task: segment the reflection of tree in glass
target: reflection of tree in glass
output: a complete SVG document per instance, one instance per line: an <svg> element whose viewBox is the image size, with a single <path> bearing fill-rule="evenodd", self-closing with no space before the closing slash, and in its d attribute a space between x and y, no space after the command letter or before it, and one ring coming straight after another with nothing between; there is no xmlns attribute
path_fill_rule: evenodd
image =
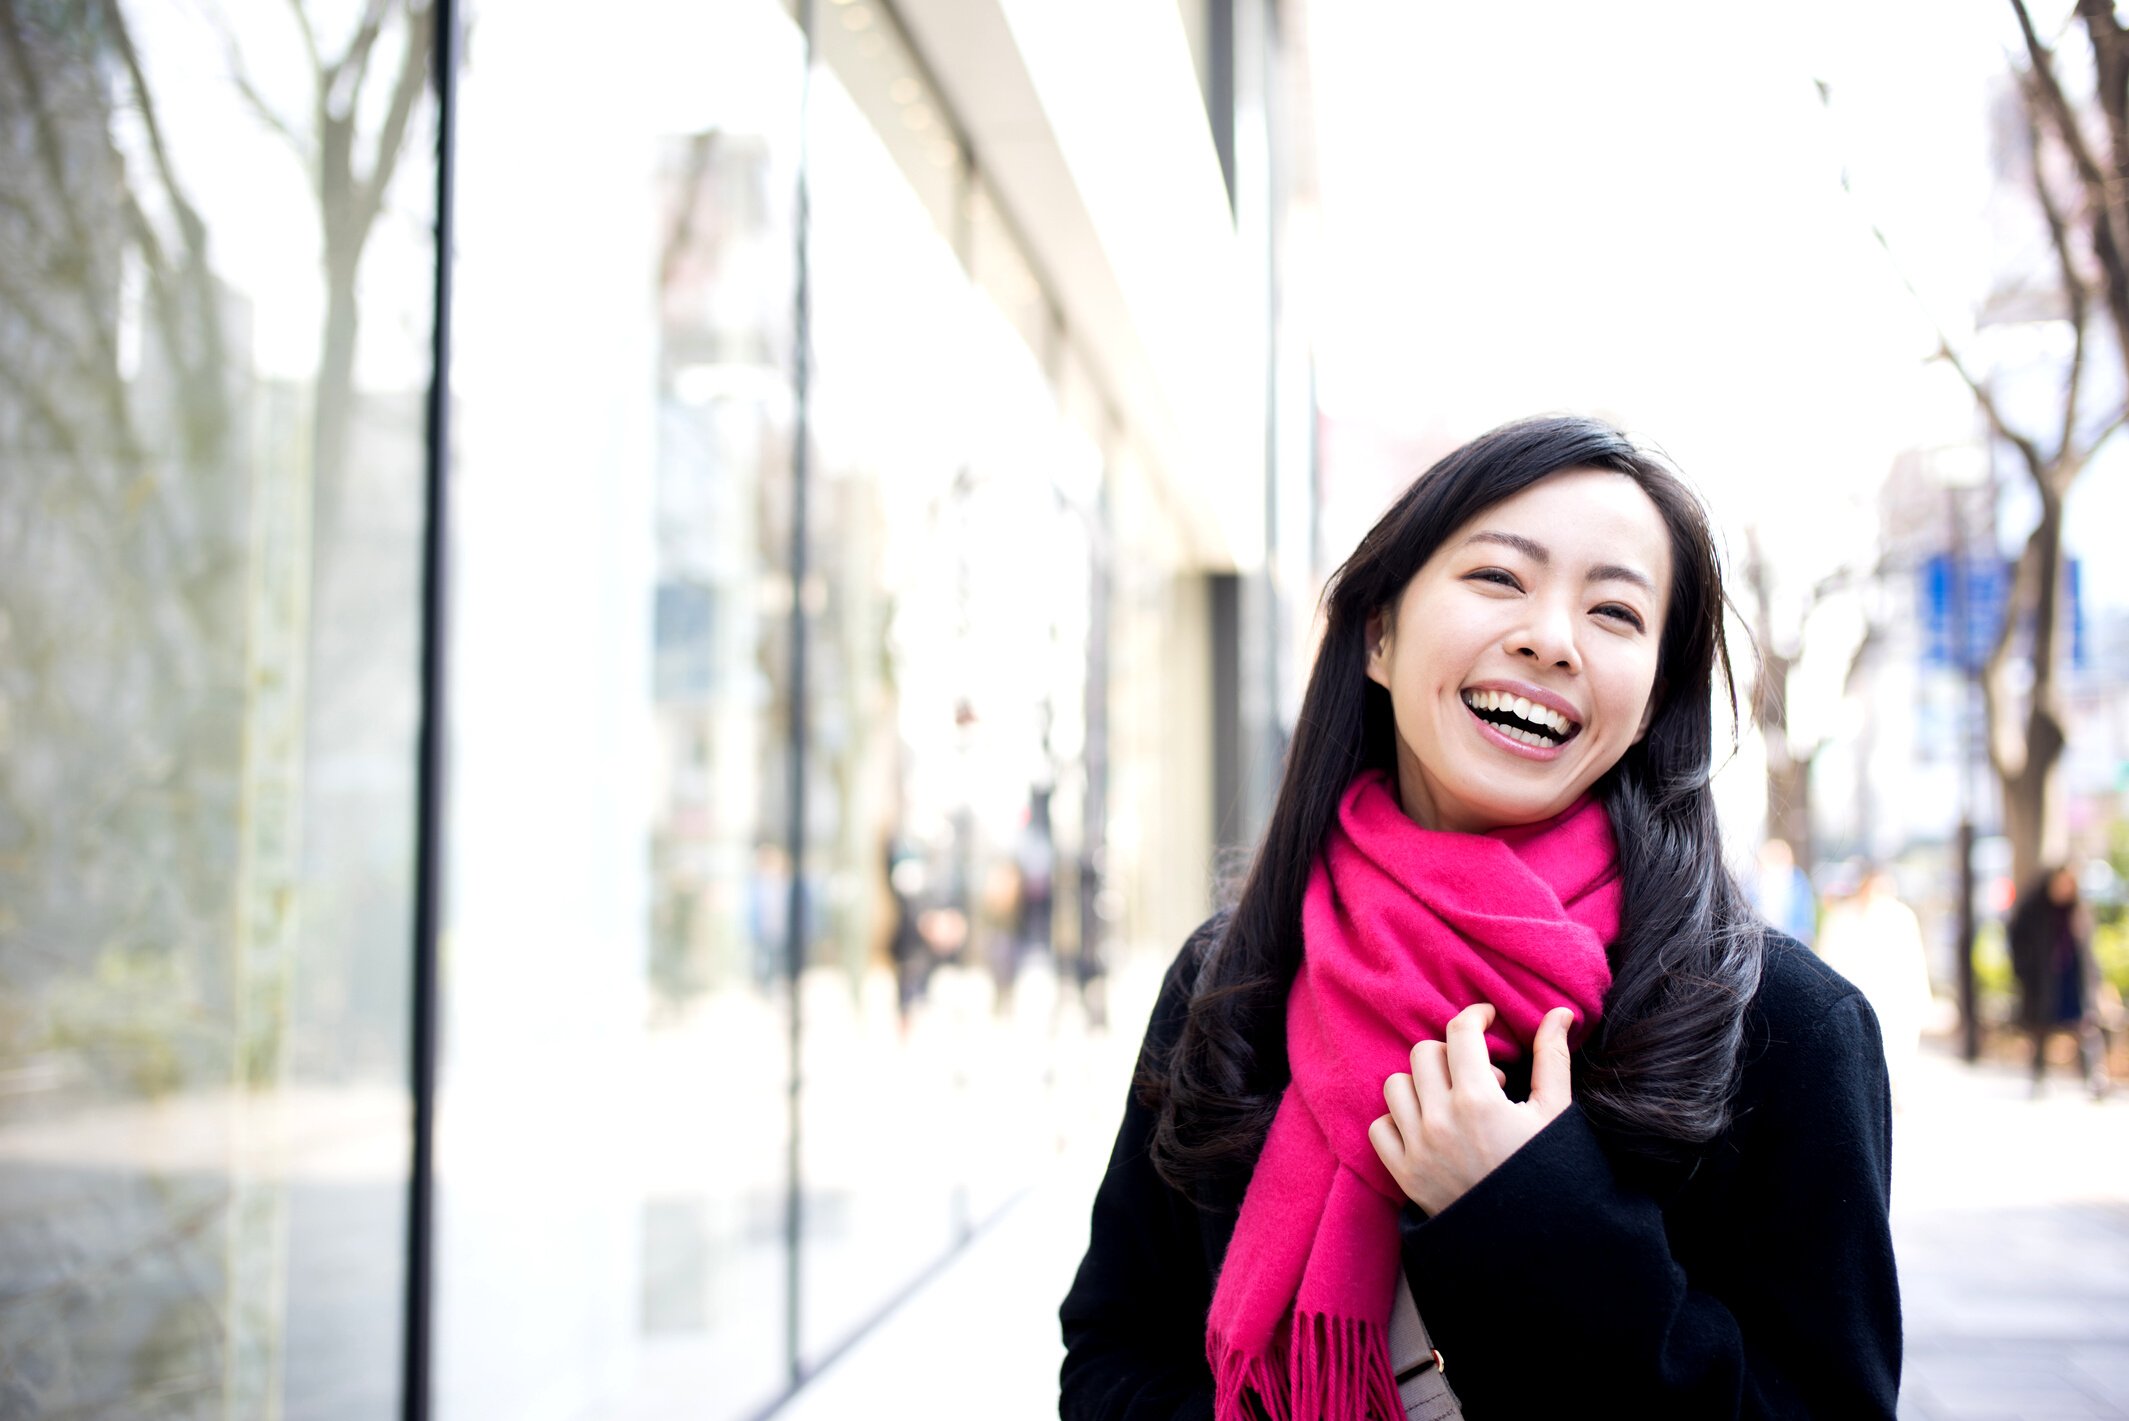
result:
<svg viewBox="0 0 2129 1421"><path fill-rule="evenodd" d="M431 61L429 6L419 0L366 0L352 36L336 56L324 49L303 0L289 0L311 70L312 112L305 121L284 116L267 101L245 73L241 49L232 34L226 39L234 81L253 112L291 145L311 176L320 217L327 304L320 349L313 434L313 476L320 528L338 526L336 501L345 495L359 315L356 286L362 260L406 145L406 137L426 87ZM360 116L374 106L377 86L385 86L383 116L374 133L365 134ZM397 50L396 61L372 71L382 43Z"/></svg>
<svg viewBox="0 0 2129 1421"><path fill-rule="evenodd" d="M183 179L204 156L184 121L212 85L189 72L178 104L156 86L186 72L157 51L144 58L125 7L0 0L0 561L0 956L0 1134L53 1122L70 1149L0 1170L0 1414L255 1413L278 1405L287 1216L279 1178L247 1191L243 1109L214 1108L204 1090L275 1086L287 1068L298 906L313 584L349 490L357 338L356 277L428 80L430 19L423 3L365 3L338 57L327 58L302 4L288 7L312 62L310 112L300 123L273 114L253 90L226 24L236 90L299 154L318 213L326 312L314 385L262 381L250 367L248 296L216 271L210 228ZM177 1098L156 1120L183 1139L150 1160L129 1102Z"/></svg>
<svg viewBox="0 0 2129 1421"><path fill-rule="evenodd" d="M0 1L0 131L12 152L0 172L0 463L0 528L9 575L0 582L0 705L10 752L0 763L0 991L35 1002L54 985L174 973L193 999L216 984L218 941L228 913L242 644L244 471L233 456L230 431L241 392L226 347L222 290L208 266L206 230L176 182L162 128L121 16ZM172 1019L163 1063L129 1062L123 1048L85 1054L124 1095L227 1065L211 1021ZM135 1022L98 1022L102 1002L132 1011L132 992L81 990L60 1022L34 1011L8 1019L20 1034L0 1043L8 1062L32 1060L51 1031L87 1044Z"/></svg>

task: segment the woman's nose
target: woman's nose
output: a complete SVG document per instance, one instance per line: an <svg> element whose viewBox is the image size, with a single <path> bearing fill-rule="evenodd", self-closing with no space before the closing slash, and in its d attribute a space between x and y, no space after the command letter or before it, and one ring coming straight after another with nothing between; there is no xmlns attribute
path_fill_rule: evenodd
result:
<svg viewBox="0 0 2129 1421"><path fill-rule="evenodd" d="M1574 635L1572 613L1559 609L1545 608L1534 602L1530 604L1532 615L1510 636L1508 648L1513 655L1576 673L1582 670L1579 649Z"/></svg>

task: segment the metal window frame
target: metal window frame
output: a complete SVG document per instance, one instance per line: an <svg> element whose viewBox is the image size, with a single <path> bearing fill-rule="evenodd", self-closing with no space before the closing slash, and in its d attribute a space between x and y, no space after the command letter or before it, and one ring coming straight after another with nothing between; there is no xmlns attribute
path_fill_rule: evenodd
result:
<svg viewBox="0 0 2129 1421"><path fill-rule="evenodd" d="M437 98L432 370L425 411L426 467L422 581L421 716L417 755L417 834L412 950L413 985L410 1023L411 1159L409 1174L401 1413L405 1421L428 1421L432 1408L435 1202L434 1149L439 1003L439 935L441 923L448 667L447 608L449 509L451 277L454 254L455 139L461 30L458 0L434 0L433 88Z"/></svg>

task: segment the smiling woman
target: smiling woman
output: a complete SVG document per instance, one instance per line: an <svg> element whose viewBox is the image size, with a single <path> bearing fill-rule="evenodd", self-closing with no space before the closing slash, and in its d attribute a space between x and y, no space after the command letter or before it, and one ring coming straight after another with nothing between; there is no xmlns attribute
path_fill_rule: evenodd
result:
<svg viewBox="0 0 2129 1421"><path fill-rule="evenodd" d="M1656 506L1631 477L1603 469L1561 472L1503 500L1449 538L1415 574L1395 603L1369 619L1367 677L1390 693L1398 741L1396 763L1400 801L1425 827L1471 831L1547 818L1568 807L1645 734L1655 707L1655 679L1671 560L1667 528Z"/></svg>
<svg viewBox="0 0 2129 1421"><path fill-rule="evenodd" d="M1372 1418L1555 1414L1589 1404L1640 1416L1893 1416L1901 1352L1898 1293L1887 1221L1889 1105L1875 1019L1860 996L1798 945L1756 922L1725 868L1710 790L1716 674L1732 700L1719 569L1703 508L1673 471L1606 424L1551 417L1502 427L1451 454L1407 489L1339 570L1276 807L1239 902L1185 944L1157 1004L1080 1273L1064 1305L1063 1415Z"/></svg>

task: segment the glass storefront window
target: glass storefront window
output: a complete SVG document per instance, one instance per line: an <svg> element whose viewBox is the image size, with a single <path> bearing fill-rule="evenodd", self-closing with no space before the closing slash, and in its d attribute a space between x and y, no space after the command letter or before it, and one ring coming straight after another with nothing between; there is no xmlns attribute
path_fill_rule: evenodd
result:
<svg viewBox="0 0 2129 1421"><path fill-rule="evenodd" d="M445 1416L718 1417L754 1413L786 1385L788 1000L784 964L791 880L786 794L791 700L793 346L803 38L776 0L635 0L589 24L575 7L509 4L482 8L461 85L452 779L439 1140L438 1411Z"/></svg>
<svg viewBox="0 0 2129 1421"><path fill-rule="evenodd" d="M625 0L595 24L552 2L477 6L457 83L449 617L433 1352L433 1409L446 1417L722 1418L758 1414L1033 1180L1059 1142L1054 1097L1083 1023L1085 923L1115 914L1091 864L1105 798L1108 472L1116 431L1041 282L886 6L820 0L811 51L785 0ZM0 1412L372 1418L401 1414L410 1156L409 1031L436 171L431 8L231 15L129 1L107 7L12 7L0 16L0 519L9 565L0 600Z"/></svg>
<svg viewBox="0 0 2129 1421"><path fill-rule="evenodd" d="M810 736L809 845L827 903L806 981L803 1133L807 1181L803 1340L809 1358L835 1347L943 1250L996 1212L1054 1151L1055 1037L1069 1018L1058 1014L1057 944L1075 932L1092 507L1064 495L1067 482L1086 489L1086 441L1069 439L1045 364L1062 346L1032 275L987 196L967 187L944 194L959 220L939 222L940 196L876 117L884 100L865 86L898 83L903 103L937 107L928 89L891 65L842 65L828 39L811 110L816 383L812 404L819 477L811 555L821 591Z"/></svg>
<svg viewBox="0 0 2129 1421"><path fill-rule="evenodd" d="M27 1415L392 1417L398 1415L410 1124L406 1089L420 594L435 179L428 14L384 7L375 31L296 14L228 31L185 9L126 2L107 6L9 6L0 17L0 519L8 574L0 583L0 1292L0 1410Z"/></svg>

